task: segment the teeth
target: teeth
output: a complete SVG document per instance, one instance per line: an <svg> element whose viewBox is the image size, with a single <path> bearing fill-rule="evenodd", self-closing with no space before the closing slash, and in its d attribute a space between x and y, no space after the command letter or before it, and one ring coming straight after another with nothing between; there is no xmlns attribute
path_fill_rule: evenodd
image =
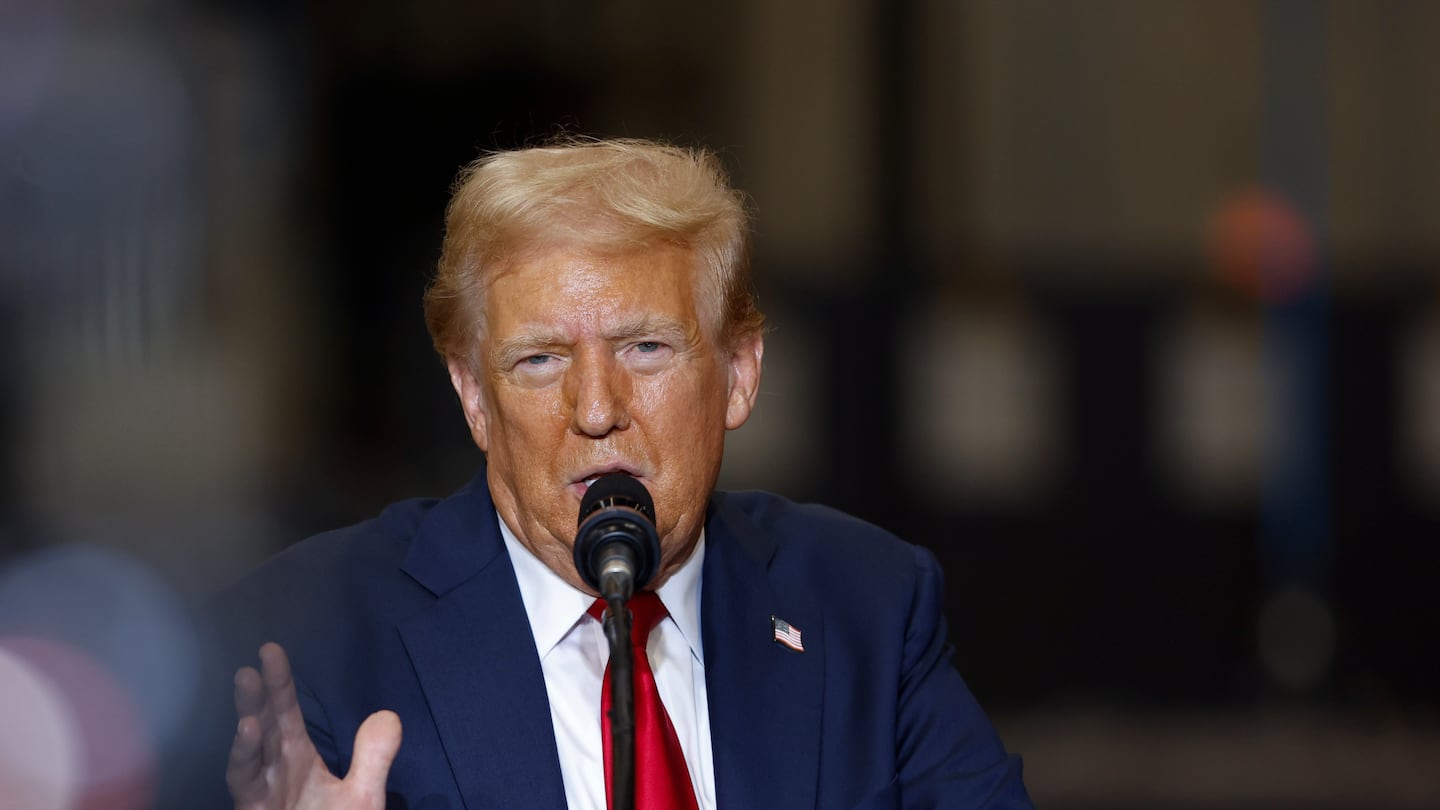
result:
<svg viewBox="0 0 1440 810"><path fill-rule="evenodd" d="M582 482L587 489L595 483L598 479L600 477L607 474L618 474L631 475L631 473L621 470L615 470L608 473L597 474L586 479Z"/></svg>

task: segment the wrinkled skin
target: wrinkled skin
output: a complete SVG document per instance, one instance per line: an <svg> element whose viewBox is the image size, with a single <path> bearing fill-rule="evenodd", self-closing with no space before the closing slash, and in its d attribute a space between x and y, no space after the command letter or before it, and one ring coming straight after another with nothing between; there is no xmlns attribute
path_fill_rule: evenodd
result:
<svg viewBox="0 0 1440 810"><path fill-rule="evenodd" d="M693 253L667 246L600 255L563 246L534 254L501 272L487 289L476 367L459 358L450 360L450 373L477 446L487 454L489 487L500 517L526 547L569 583L592 594L573 567L572 549L579 505L589 478L620 470L638 478L653 495L662 550L657 586L690 556L703 524L706 502L720 470L725 430L741 427L751 414L759 384L764 344L759 333L723 345L702 301L701 279Z"/></svg>

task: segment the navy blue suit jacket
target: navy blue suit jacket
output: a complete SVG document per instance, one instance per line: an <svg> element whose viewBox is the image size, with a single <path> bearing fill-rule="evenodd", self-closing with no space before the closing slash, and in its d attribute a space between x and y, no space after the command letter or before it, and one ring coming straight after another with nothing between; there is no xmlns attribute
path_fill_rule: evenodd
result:
<svg viewBox="0 0 1440 810"><path fill-rule="evenodd" d="M828 508L798 505L766 493L716 493L707 516L701 614L717 798L720 808L1028 808L1018 757L1010 756L952 664L941 607L942 578L932 554ZM411 810L564 808L565 798L542 670L527 618L483 474L450 499L398 502L372 521L312 538L279 555L237 586L227 601L230 613L247 618L236 647L250 660L262 640L277 640L289 651L310 733L326 762L340 775L348 769L354 733L367 714L382 708L394 709L403 721L403 742L389 779L390 807ZM770 617L781 617L803 631L803 654L774 642Z"/></svg>

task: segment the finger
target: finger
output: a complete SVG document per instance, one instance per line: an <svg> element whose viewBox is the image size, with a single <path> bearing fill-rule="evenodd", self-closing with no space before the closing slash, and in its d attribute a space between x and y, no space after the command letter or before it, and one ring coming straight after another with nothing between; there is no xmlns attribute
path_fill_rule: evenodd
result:
<svg viewBox="0 0 1440 810"><path fill-rule="evenodd" d="M258 801L263 798L266 786L263 776L261 738L259 723L254 716L246 716L239 721L230 752L226 773L227 785L237 806L247 802Z"/></svg>
<svg viewBox="0 0 1440 810"><path fill-rule="evenodd" d="M362 724L356 734L352 763L345 781L366 796L383 798L389 771L400 746L402 735L402 727L398 715L388 709L372 713Z"/></svg>
<svg viewBox="0 0 1440 810"><path fill-rule="evenodd" d="M263 709L259 716L263 748L263 761L267 764L279 763L283 759L296 769L301 768L315 754L298 701L288 656L280 645L270 642L262 646L259 651L261 662L260 675L264 687L265 701Z"/></svg>
<svg viewBox="0 0 1440 810"><path fill-rule="evenodd" d="M265 701L264 686L259 672L252 667L244 667L236 671L234 678L234 701L238 719L247 716L258 716L263 709Z"/></svg>
<svg viewBox="0 0 1440 810"><path fill-rule="evenodd" d="M266 785L262 775L266 758L263 743L266 736L266 727L274 727L273 716L266 706L266 694L260 673L250 666L237 670L234 679L234 699L238 720L236 735L232 743L226 773L227 784L236 802L258 801L264 796Z"/></svg>
<svg viewBox="0 0 1440 810"><path fill-rule="evenodd" d="M262 664L261 673L267 695L267 702L282 733L286 737L306 735L304 720L298 702L290 664L284 649L273 641L261 646L259 653Z"/></svg>

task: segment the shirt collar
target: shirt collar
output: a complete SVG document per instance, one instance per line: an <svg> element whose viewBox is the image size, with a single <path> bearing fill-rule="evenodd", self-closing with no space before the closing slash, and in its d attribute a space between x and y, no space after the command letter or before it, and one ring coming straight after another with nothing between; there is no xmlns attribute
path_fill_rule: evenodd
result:
<svg viewBox="0 0 1440 810"><path fill-rule="evenodd" d="M700 536L689 558L657 591L671 618L684 637L695 659L703 666L704 662L703 644L700 626L700 605L701 575L705 553L705 535L703 527Z"/></svg>
<svg viewBox="0 0 1440 810"><path fill-rule="evenodd" d="M563 579L534 555L497 516L497 521L514 570L539 655L543 660L585 616L595 597L582 591ZM701 572L703 568L705 538L703 530L689 558L657 592L697 661L704 663L702 638L700 632L699 616Z"/></svg>

